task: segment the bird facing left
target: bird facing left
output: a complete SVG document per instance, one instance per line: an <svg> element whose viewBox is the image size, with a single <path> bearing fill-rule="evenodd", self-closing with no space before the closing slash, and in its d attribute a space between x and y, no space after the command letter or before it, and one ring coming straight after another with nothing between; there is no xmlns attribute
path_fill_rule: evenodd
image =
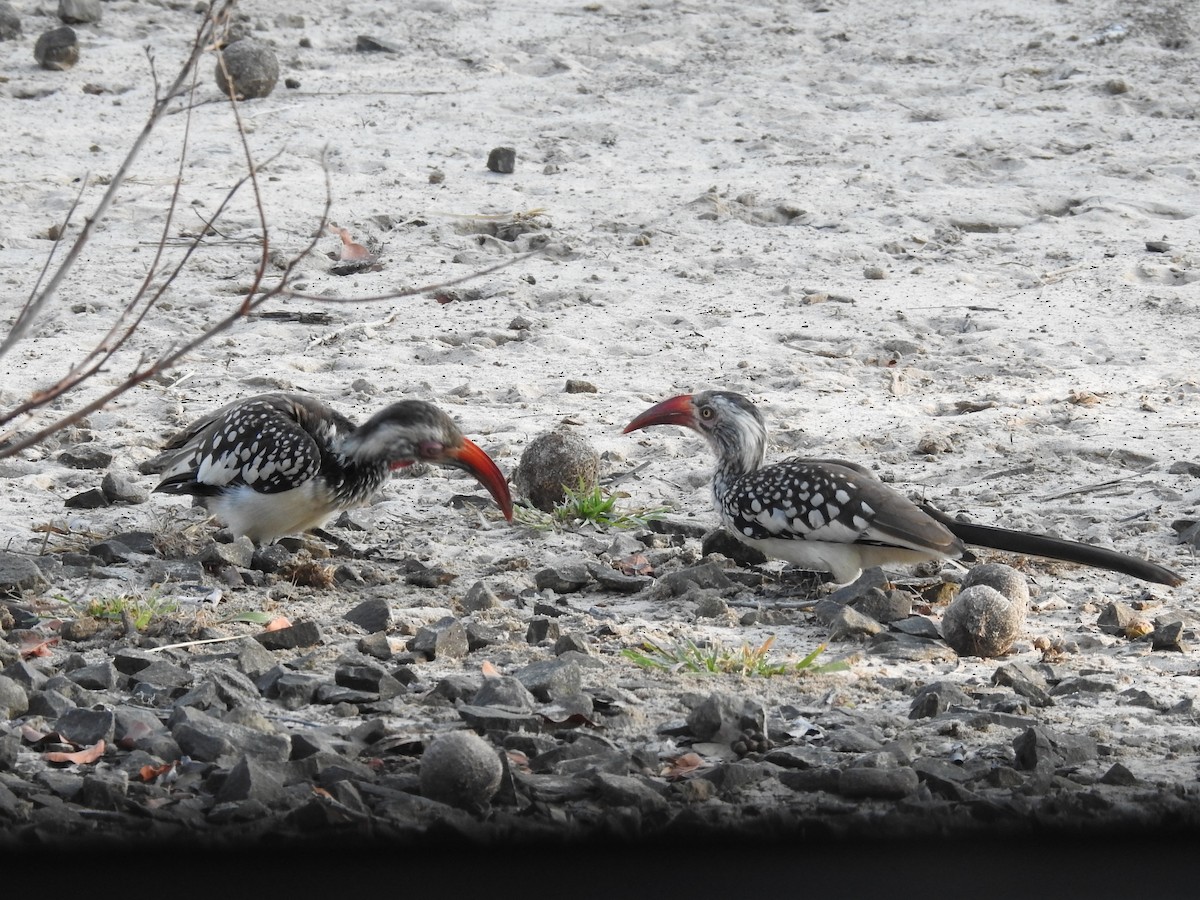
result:
<svg viewBox="0 0 1200 900"><path fill-rule="evenodd" d="M508 521L512 521L512 502L506 479L486 452L467 439L444 411L421 400L405 400L388 405L360 426L316 398L294 393L269 393L238 400L194 422L167 443L162 479L154 491L195 496L233 532L262 544L321 525L337 512L366 504L395 470L419 461L465 469L489 491Z"/></svg>

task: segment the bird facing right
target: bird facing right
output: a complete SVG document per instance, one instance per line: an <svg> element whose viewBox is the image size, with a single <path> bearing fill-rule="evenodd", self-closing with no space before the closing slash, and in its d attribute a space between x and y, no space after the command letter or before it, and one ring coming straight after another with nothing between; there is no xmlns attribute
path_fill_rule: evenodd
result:
<svg viewBox="0 0 1200 900"><path fill-rule="evenodd" d="M489 456L466 437L443 411L425 401L405 400L388 405L360 426L317 399L298 393L269 393L238 400L194 422L166 445L170 455L156 491L197 496L230 530L260 543L319 526L336 512L367 503L393 471L421 460L466 469L488 490L510 522L513 505L506 480Z"/></svg>

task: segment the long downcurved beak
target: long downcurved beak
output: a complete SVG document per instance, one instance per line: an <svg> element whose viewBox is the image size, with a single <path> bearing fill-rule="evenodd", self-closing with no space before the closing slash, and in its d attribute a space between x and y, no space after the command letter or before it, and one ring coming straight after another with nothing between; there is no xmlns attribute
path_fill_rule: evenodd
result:
<svg viewBox="0 0 1200 900"><path fill-rule="evenodd" d="M694 406L691 394L684 394L663 401L648 409L634 419L624 428L623 434L655 425L677 425L695 429L697 425Z"/></svg>
<svg viewBox="0 0 1200 900"><path fill-rule="evenodd" d="M478 446L464 436L461 447L455 448L446 448L444 455L447 463L467 470L488 490L501 509L507 521L511 522L513 518L512 501L507 481L490 456Z"/></svg>

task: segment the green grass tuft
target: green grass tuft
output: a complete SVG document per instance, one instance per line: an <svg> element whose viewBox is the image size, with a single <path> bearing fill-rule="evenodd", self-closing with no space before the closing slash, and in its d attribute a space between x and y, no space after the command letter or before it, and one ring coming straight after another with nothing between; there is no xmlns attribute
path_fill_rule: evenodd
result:
<svg viewBox="0 0 1200 900"><path fill-rule="evenodd" d="M521 506L515 512L516 518L524 524L543 529L556 527L575 528L588 524L600 528L628 528L643 527L653 519L661 518L668 510L664 507L647 508L641 507L622 509L618 501L629 497L626 493L606 490L597 485L588 487L582 478L575 489L564 486L564 499L549 513Z"/></svg>
<svg viewBox="0 0 1200 900"><path fill-rule="evenodd" d="M717 641L702 647L690 641L667 645L645 640L640 649L626 648L621 654L643 668L677 672L703 674L733 674L749 676L768 677L796 672L819 674L850 670L847 662L839 661L818 665L815 661L827 646L822 644L798 662L776 662L768 659L774 640L774 635L756 648L744 643L740 648L730 650Z"/></svg>

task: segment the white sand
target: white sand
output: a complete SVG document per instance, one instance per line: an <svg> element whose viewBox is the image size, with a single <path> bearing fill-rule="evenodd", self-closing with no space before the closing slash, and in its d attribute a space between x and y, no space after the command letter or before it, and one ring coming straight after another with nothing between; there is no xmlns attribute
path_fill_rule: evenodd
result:
<svg viewBox="0 0 1200 900"><path fill-rule="evenodd" d="M331 325L245 321L192 354L183 365L88 418L92 435L119 455L114 468L152 486L135 468L179 425L237 396L279 387L310 391L358 418L403 395L438 402L510 473L529 439L567 418L603 452L605 478L619 477L633 504L666 504L710 524L709 455L697 435L669 427L624 437L620 428L652 402L686 390L723 387L753 396L773 424L772 459L796 452L856 459L950 512L970 511L978 521L1093 541L1195 573L1191 551L1177 544L1171 522L1198 515L1196 477L1167 470L1193 460L1200 399L1197 366L1197 18L1192 4L996 2L911 3L904 14L870 1L728 3L425 0L396 15L394 3L299 3L243 3L257 37L276 47L283 75L273 94L241 105L260 180L274 264L296 253L320 224L328 170L332 220L380 249L383 270L343 278L329 273L333 234L297 270L303 291L348 300L463 276L528 247L473 234L490 216L535 215L549 243L543 253L453 290L470 299L443 304L425 296L378 302L271 301L263 310L329 313ZM45 236L84 185L80 211L90 213L145 120L154 90L143 46L152 45L160 80L172 78L198 23L191 4L106 3L99 26L80 26L81 60L70 72L39 71L31 53L36 34L58 24L48 4L17 0L26 34L0 46L4 216L0 221L0 266L11 320L50 251ZM0 363L3 409L50 383L102 335L145 277L172 192L186 117L172 114L153 134L113 208L35 331ZM443 472L396 482L359 520L383 529L372 540L461 573L446 602L499 559L527 557L515 585L556 558L577 559L597 542L590 535L548 534L445 507L446 496L475 486ZM256 269L260 228L250 193L243 191L127 346L69 401L74 407L116 384L139 362L235 310ZM187 505L156 494L147 504L68 515L61 502L101 477L61 466L53 440L0 466L0 537L11 550L36 551L50 520L103 536L123 529L176 527ZM204 60L168 258L246 170L234 122L212 82L213 58ZM1032 640L1092 636L1103 603L1141 599L1147 587L1126 577L1067 566L1031 566L1035 605L1014 659L1037 662ZM1064 666L1107 670L1171 703L1195 691L1192 657L1100 635L1100 647L1066 657ZM629 629L670 624L735 643L767 633L711 620L697 623L687 606L613 597L603 602ZM886 673L985 681L998 663L886 665L863 660L848 680ZM1153 587L1146 616L1193 621L1194 579L1179 589ZM824 636L816 624L777 635L784 652L806 652ZM488 172L488 151L504 144L517 149L513 175ZM370 34L399 48L398 54L354 52L355 35ZM597 393L564 393L569 378L591 381ZM397 608L429 600L396 595Z"/></svg>

